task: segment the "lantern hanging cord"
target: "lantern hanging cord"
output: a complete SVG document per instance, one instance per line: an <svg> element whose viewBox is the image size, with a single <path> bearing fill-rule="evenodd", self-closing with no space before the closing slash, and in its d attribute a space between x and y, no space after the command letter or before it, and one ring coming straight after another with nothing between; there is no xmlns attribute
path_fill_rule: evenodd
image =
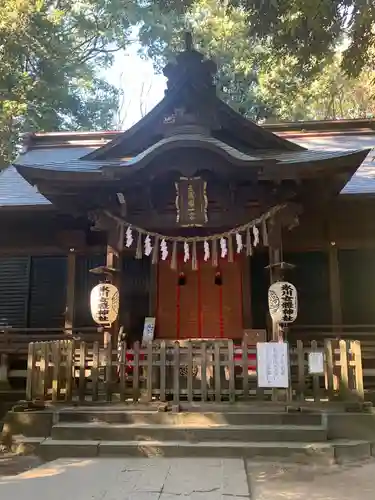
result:
<svg viewBox="0 0 375 500"><path fill-rule="evenodd" d="M161 240L192 243L193 242L203 242L209 240L213 240L227 237L234 234L244 232L248 229L259 225L265 220L273 217L278 212L288 205L284 204L273 207L261 216L245 224L233 228L228 231L208 236L184 237L180 236L174 237L155 232L149 231L143 228L138 227L130 223L106 210L102 213L108 217L114 220L118 223L135 231L139 234L144 234Z"/></svg>

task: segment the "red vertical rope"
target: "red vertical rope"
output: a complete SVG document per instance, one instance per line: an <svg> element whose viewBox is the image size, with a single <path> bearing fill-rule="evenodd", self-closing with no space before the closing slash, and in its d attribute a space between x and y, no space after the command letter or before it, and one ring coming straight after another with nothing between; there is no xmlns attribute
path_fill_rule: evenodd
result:
<svg viewBox="0 0 375 500"><path fill-rule="evenodd" d="M179 339L180 337L180 292L181 294L179 281L180 271L180 263L178 258L177 267L177 272L178 272L177 276L177 280L176 301L176 338Z"/></svg>
<svg viewBox="0 0 375 500"><path fill-rule="evenodd" d="M198 267L197 270L197 276L198 284L197 282L198 288L197 295L198 321L198 335L201 339L202 337L202 309L201 288L201 266L202 260L200 257L197 262Z"/></svg>
<svg viewBox="0 0 375 500"><path fill-rule="evenodd" d="M220 337L224 337L224 326L223 307L223 285L224 285L222 273L221 269L217 268L221 275L222 284L219 287L219 317Z"/></svg>
<svg viewBox="0 0 375 500"><path fill-rule="evenodd" d="M160 307L159 291L160 287L159 283L159 279L161 268L160 263L158 263L157 266L156 287L156 330L157 330L159 322L160 314L159 305Z"/></svg>

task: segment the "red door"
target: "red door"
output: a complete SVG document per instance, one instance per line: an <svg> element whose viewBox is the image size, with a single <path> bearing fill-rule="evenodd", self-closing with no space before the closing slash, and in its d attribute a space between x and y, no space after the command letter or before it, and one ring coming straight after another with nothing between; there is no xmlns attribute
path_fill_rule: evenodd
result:
<svg viewBox="0 0 375 500"><path fill-rule="evenodd" d="M180 259L178 265L178 271L170 270L170 262L160 262L158 272L158 302L156 328L156 334L158 338L180 339L195 338L242 338L242 300L241 269L240 260L230 264L225 260L220 260L218 268L214 268L210 262L205 262L200 258L198 262L198 270L192 270L191 262L185 263ZM221 285L215 283L215 276L219 271L221 278ZM179 277L182 272L184 276L184 284L179 284Z"/></svg>

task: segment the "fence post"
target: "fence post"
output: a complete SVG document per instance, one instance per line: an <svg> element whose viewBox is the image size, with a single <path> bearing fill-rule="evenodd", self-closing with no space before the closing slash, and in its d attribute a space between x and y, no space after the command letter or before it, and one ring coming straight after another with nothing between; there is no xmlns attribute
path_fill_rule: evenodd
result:
<svg viewBox="0 0 375 500"><path fill-rule="evenodd" d="M326 339L324 343L325 359L325 367L326 387L330 398L334 398L334 381L333 360L333 356L332 339Z"/></svg>
<svg viewBox="0 0 375 500"><path fill-rule="evenodd" d="M9 358L7 353L3 352L4 353L0 353L0 386L4 389L9 389L10 387L8 378L9 362ZM9 331L8 327L4 327L2 334L4 346L5 351L7 350L10 340Z"/></svg>
<svg viewBox="0 0 375 500"><path fill-rule="evenodd" d="M147 345L147 360L146 387L147 402L151 402L152 400L153 370L153 345L152 341L149 341Z"/></svg>
<svg viewBox="0 0 375 500"><path fill-rule="evenodd" d="M248 374L249 368L248 349L248 345L247 336L245 336L242 342L242 366L243 388L243 393L244 400L248 400L249 398L249 379Z"/></svg>
<svg viewBox="0 0 375 500"><path fill-rule="evenodd" d="M206 342L202 342L201 345L201 355L200 353L201 361L201 400L203 401L207 401L208 397L207 396L207 346Z"/></svg>
<svg viewBox="0 0 375 500"><path fill-rule="evenodd" d="M52 343L52 363L53 367L52 390L52 402L56 402L59 398L60 390L60 368L61 350L62 342L57 341Z"/></svg>
<svg viewBox="0 0 375 500"><path fill-rule="evenodd" d="M124 402L126 398L126 350L127 344L126 346L126 341L121 341L120 346L119 368L120 388L120 402Z"/></svg>
<svg viewBox="0 0 375 500"><path fill-rule="evenodd" d="M85 398L86 372L85 374L86 364L86 344L83 340L80 343L80 358L79 379L79 402L83 402Z"/></svg>
<svg viewBox="0 0 375 500"><path fill-rule="evenodd" d="M40 368L40 375L41 387L40 396L42 401L44 401L47 390L46 384L48 379L47 376L47 371L49 367L48 352L48 343L46 342L42 342L41 344L41 348L40 353L41 351Z"/></svg>
<svg viewBox="0 0 375 500"><path fill-rule="evenodd" d="M362 399L364 399L364 392L363 375L362 362L361 343L358 341L351 341L351 348L354 355L354 360L355 366L354 364L355 384L355 389L358 395Z"/></svg>
<svg viewBox="0 0 375 500"><path fill-rule="evenodd" d="M192 341L188 341L187 348L187 386L188 400L191 404L193 401L193 348Z"/></svg>
<svg viewBox="0 0 375 500"><path fill-rule="evenodd" d="M228 343L228 360L229 382L229 401L232 403L236 402L235 401L235 374L234 355L234 351L233 340L229 340Z"/></svg>
<svg viewBox="0 0 375 500"><path fill-rule="evenodd" d="M214 365L215 373L215 398L216 402L221 402L221 364L220 343L217 341L215 341L214 347L215 367ZM245 381L244 384L245 386Z"/></svg>
<svg viewBox="0 0 375 500"><path fill-rule="evenodd" d="M105 369L106 377L105 383L106 393L106 398L107 402L110 402L112 398L112 338L110 335L107 343L104 348L106 352L106 371Z"/></svg>
<svg viewBox="0 0 375 500"><path fill-rule="evenodd" d="M318 374L314 374L312 375L313 381L313 391L314 401L319 403L321 394L319 379L319 375ZM311 352L317 352L318 350L318 345L316 340L312 340L311 343Z"/></svg>
<svg viewBox="0 0 375 500"><path fill-rule="evenodd" d="M92 398L93 402L98 400L99 387L99 376L100 354L100 348L99 343L98 341L94 341L93 346L93 354L91 374L92 386Z"/></svg>
<svg viewBox="0 0 375 500"><path fill-rule="evenodd" d="M136 402L139 400L140 393L139 388L139 364L140 344L138 341L134 343L133 348L133 401Z"/></svg>
<svg viewBox="0 0 375 500"><path fill-rule="evenodd" d="M66 358L66 384L65 399L68 403L72 401L73 384L73 380L75 376L75 342L75 340L68 341L67 347Z"/></svg>
<svg viewBox="0 0 375 500"><path fill-rule="evenodd" d="M163 402L167 401L166 400L166 347L166 343L164 340L161 342L160 351L160 400Z"/></svg>
<svg viewBox="0 0 375 500"><path fill-rule="evenodd" d="M173 404L178 405L180 401L180 383L179 385L180 379L179 381L180 373L180 346L178 341L177 340L174 344L173 355Z"/></svg>
<svg viewBox="0 0 375 500"><path fill-rule="evenodd" d="M345 400L350 395L349 382L348 359L349 361L348 350L349 343L345 340L339 340L339 349L340 355L339 359L340 367L339 392L339 396Z"/></svg>
<svg viewBox="0 0 375 500"><path fill-rule="evenodd" d="M297 339L297 353L298 375L298 396L300 400L304 401L305 397L305 355L303 341Z"/></svg>
<svg viewBox="0 0 375 500"><path fill-rule="evenodd" d="M31 401L33 397L33 393L35 388L33 387L33 383L35 380L35 371L34 373L35 367L35 343L31 342L28 347L27 373L26 390L26 400Z"/></svg>

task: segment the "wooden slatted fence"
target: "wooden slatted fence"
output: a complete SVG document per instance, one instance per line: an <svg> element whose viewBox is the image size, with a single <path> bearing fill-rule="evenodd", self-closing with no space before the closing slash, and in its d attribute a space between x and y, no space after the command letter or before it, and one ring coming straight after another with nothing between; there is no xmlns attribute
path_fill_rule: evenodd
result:
<svg viewBox="0 0 375 500"><path fill-rule="evenodd" d="M56 401L124 401L129 399L147 401L171 401L175 404L185 401L204 401L267 400L275 397L275 391L257 388L256 365L249 359L256 354L256 347L242 344L242 357L235 356L233 340L210 340L173 341L155 341L144 346L137 343L130 349L124 343L121 349L101 346L98 341L92 342L68 340L30 343L28 357L27 388L27 398ZM298 340L297 347L289 347L291 389L276 391L276 397L284 401L299 400L331 400L339 397L349 399L354 397L362 400L364 396L360 342L326 340L322 350L315 340L306 344ZM324 375L308 375L308 354L320 350L324 352L325 370Z"/></svg>

